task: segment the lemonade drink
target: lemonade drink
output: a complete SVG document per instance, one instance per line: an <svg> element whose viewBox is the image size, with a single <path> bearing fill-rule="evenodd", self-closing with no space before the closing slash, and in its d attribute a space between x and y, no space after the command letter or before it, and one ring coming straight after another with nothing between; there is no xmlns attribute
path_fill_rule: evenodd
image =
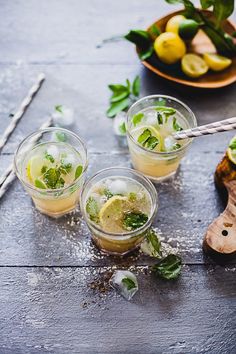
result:
<svg viewBox="0 0 236 354"><path fill-rule="evenodd" d="M156 95L146 97L136 102L130 109L128 113L127 134L129 149L132 163L135 169L141 172L154 181L161 181L174 175L184 154L192 139L187 139L178 141L173 138L172 134L176 132L196 126L196 119L194 115L188 107L176 99L166 96L160 96Z"/></svg>
<svg viewBox="0 0 236 354"><path fill-rule="evenodd" d="M86 155L86 151L80 139L72 133L66 130L49 128L44 131L35 133L26 139L19 147L15 157L15 166L17 174L26 189L31 196L37 209L46 214L53 217L59 217L74 209L78 203L80 191L84 181L84 174L87 166ZM77 139L77 145L75 144Z"/></svg>
<svg viewBox="0 0 236 354"><path fill-rule="evenodd" d="M152 184L146 179L131 169L119 168L109 168L101 171L86 183L83 190L81 200L81 208L92 234L93 242L102 250L110 254L116 254L123 255L135 249L142 241L146 233L150 226L157 209L157 200L156 191Z"/></svg>

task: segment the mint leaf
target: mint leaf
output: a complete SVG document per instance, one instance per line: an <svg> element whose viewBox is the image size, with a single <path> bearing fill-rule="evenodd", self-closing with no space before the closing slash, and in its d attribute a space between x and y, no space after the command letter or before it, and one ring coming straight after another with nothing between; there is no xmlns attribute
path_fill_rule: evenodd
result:
<svg viewBox="0 0 236 354"><path fill-rule="evenodd" d="M59 142L65 142L67 140L66 135L65 133L61 132L56 132L56 137Z"/></svg>
<svg viewBox="0 0 236 354"><path fill-rule="evenodd" d="M174 116L173 123L173 129L176 131L182 131L183 129L177 122L177 120Z"/></svg>
<svg viewBox="0 0 236 354"><path fill-rule="evenodd" d="M144 146L149 149L152 150L158 145L159 141L156 137L152 136L150 137L145 141Z"/></svg>
<svg viewBox="0 0 236 354"><path fill-rule="evenodd" d="M122 100L117 102L112 103L107 111L107 116L110 118L112 118L116 116L116 114L120 112L125 110L129 105L129 100L130 99L126 98Z"/></svg>
<svg viewBox="0 0 236 354"><path fill-rule="evenodd" d="M141 122L144 117L144 114L142 113L138 113L136 114L132 117L132 121L134 125L135 126Z"/></svg>
<svg viewBox="0 0 236 354"><path fill-rule="evenodd" d="M126 230L134 230L139 228L145 224L148 220L148 216L146 214L138 212L129 212L124 216L123 225Z"/></svg>
<svg viewBox="0 0 236 354"><path fill-rule="evenodd" d="M158 237L156 233L153 229L150 229L147 234L146 237L147 242L151 245L154 251L155 256L159 256L160 257L162 256L161 247L161 242Z"/></svg>
<svg viewBox="0 0 236 354"><path fill-rule="evenodd" d="M72 169L72 163L65 163L62 159L61 164L61 166L59 168L61 173L66 174L70 173Z"/></svg>
<svg viewBox="0 0 236 354"><path fill-rule="evenodd" d="M98 218L99 210L98 204L94 198L90 196L87 201L86 204L86 211L89 216L89 218L93 221L97 223L99 222L99 216Z"/></svg>
<svg viewBox="0 0 236 354"><path fill-rule="evenodd" d="M143 145L144 145L146 141L147 141L150 136L151 138L151 131L149 129L145 129L142 134L138 137L138 142Z"/></svg>
<svg viewBox="0 0 236 354"><path fill-rule="evenodd" d="M162 116L158 111L157 116L158 124L161 125L163 124L163 117Z"/></svg>
<svg viewBox="0 0 236 354"><path fill-rule="evenodd" d="M43 178L43 179L45 183L48 188L53 189L57 188L57 182L59 181L61 173L60 173L58 169L54 168L50 168L44 173Z"/></svg>
<svg viewBox="0 0 236 354"><path fill-rule="evenodd" d="M52 163L54 163L55 160L51 154L49 154L46 152L45 154L45 158L51 162Z"/></svg>
<svg viewBox="0 0 236 354"><path fill-rule="evenodd" d="M62 105L56 105L55 108L55 110L61 113L63 113L62 109Z"/></svg>
<svg viewBox="0 0 236 354"><path fill-rule="evenodd" d="M140 93L140 88L141 84L140 81L140 77L138 76L136 76L133 82L132 87L132 92L134 96L138 97Z"/></svg>
<svg viewBox="0 0 236 354"><path fill-rule="evenodd" d="M178 143L176 143L173 147L172 149L175 150L177 150L181 148L181 145Z"/></svg>
<svg viewBox="0 0 236 354"><path fill-rule="evenodd" d="M121 134L125 135L126 133L126 125L124 121L119 127L119 130Z"/></svg>
<svg viewBox="0 0 236 354"><path fill-rule="evenodd" d="M179 275L181 271L181 259L180 257L173 254L170 254L162 260L157 264L152 267L152 270L159 276L164 279L170 280L172 279L176 279Z"/></svg>
<svg viewBox="0 0 236 354"><path fill-rule="evenodd" d="M41 181L38 179L36 179L34 183L36 187L42 189L46 189L45 184Z"/></svg>
<svg viewBox="0 0 236 354"><path fill-rule="evenodd" d="M83 166L82 165L78 165L75 172L75 179L79 178L83 171Z"/></svg>
<svg viewBox="0 0 236 354"><path fill-rule="evenodd" d="M133 192L130 192L128 197L131 202L137 201L136 200L137 198L137 194Z"/></svg>
<svg viewBox="0 0 236 354"><path fill-rule="evenodd" d="M117 102L129 96L130 92L129 88L123 85L116 84L118 85L108 85L108 86L111 90L113 93L110 100L111 103Z"/></svg>
<svg viewBox="0 0 236 354"><path fill-rule="evenodd" d="M170 107L165 107L159 106L155 109L158 111L164 113L168 118L171 114L172 115L176 113L176 110L175 109Z"/></svg>
<svg viewBox="0 0 236 354"><path fill-rule="evenodd" d="M41 171L42 175L43 174L46 172L47 168L46 166L42 166Z"/></svg>
<svg viewBox="0 0 236 354"><path fill-rule="evenodd" d="M108 190L109 189L104 189L103 194L104 192L104 194L107 198L108 199L109 199L115 195Z"/></svg>
<svg viewBox="0 0 236 354"><path fill-rule="evenodd" d="M132 279L128 278L123 278L122 281L122 283L126 286L127 290L132 290L130 289L136 288L136 284L135 283Z"/></svg>
<svg viewBox="0 0 236 354"><path fill-rule="evenodd" d="M236 138L233 138L230 143L229 148L233 150L235 150L236 148Z"/></svg>
<svg viewBox="0 0 236 354"><path fill-rule="evenodd" d="M166 100L164 99L160 99L154 103L156 104L154 105L161 107L166 106Z"/></svg>

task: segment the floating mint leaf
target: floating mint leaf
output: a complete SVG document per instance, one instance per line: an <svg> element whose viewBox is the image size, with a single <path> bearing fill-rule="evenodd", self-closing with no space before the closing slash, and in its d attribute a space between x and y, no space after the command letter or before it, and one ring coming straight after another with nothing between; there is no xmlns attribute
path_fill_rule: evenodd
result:
<svg viewBox="0 0 236 354"><path fill-rule="evenodd" d="M152 267L153 272L162 278L165 279L169 280L176 279L179 275L181 271L181 259L179 256L172 254L171 254L162 260L157 264Z"/></svg>
<svg viewBox="0 0 236 354"><path fill-rule="evenodd" d="M157 116L158 124L161 125L163 124L163 117L162 116L158 111Z"/></svg>
<svg viewBox="0 0 236 354"><path fill-rule="evenodd" d="M135 126L141 122L144 117L144 114L142 113L138 113L136 114L132 117L132 121L134 125Z"/></svg>
<svg viewBox="0 0 236 354"><path fill-rule="evenodd" d="M61 163L60 170L61 173L66 174L70 173L72 169L72 163L65 163L62 159Z"/></svg>
<svg viewBox="0 0 236 354"><path fill-rule="evenodd" d="M109 189L104 189L103 194L104 192L104 194L107 198L108 199L109 199L115 195L108 190Z"/></svg>
<svg viewBox="0 0 236 354"><path fill-rule="evenodd" d="M138 212L130 212L126 214L125 215L123 221L123 225L126 230L133 230L137 229L141 227L148 221L148 217L146 214Z"/></svg>
<svg viewBox="0 0 236 354"><path fill-rule="evenodd" d="M156 110L165 114L166 117L168 117L176 113L176 110L175 109L170 107L165 107L159 106L155 108L157 109Z"/></svg>
<svg viewBox="0 0 236 354"><path fill-rule="evenodd" d="M138 282L136 277L132 272L124 270L117 270L112 276L109 282L112 287L116 290L127 300L131 300L132 298L138 290Z"/></svg>
<svg viewBox="0 0 236 354"><path fill-rule="evenodd" d="M173 129L176 131L180 131L184 129L177 123L177 120L174 116L173 121Z"/></svg>
<svg viewBox="0 0 236 354"><path fill-rule="evenodd" d="M83 171L83 166L82 165L78 165L75 172L75 179L79 178Z"/></svg>
<svg viewBox="0 0 236 354"><path fill-rule="evenodd" d="M86 204L86 211L89 216L89 218L93 221L97 223L99 222L99 216L98 218L99 210L98 204L94 198L90 196L87 201Z"/></svg>
<svg viewBox="0 0 236 354"><path fill-rule="evenodd" d="M65 133L61 132L57 131L59 132L56 132L56 137L57 141L61 142L65 142L67 140L66 135Z"/></svg>
<svg viewBox="0 0 236 354"><path fill-rule="evenodd" d="M47 168L46 166L42 166L41 171L42 175L43 174L46 172Z"/></svg>
<svg viewBox="0 0 236 354"><path fill-rule="evenodd" d="M45 183L48 188L53 189L57 188L57 182L59 181L60 177L60 173L58 169L54 168L50 168L44 173L43 178L43 179Z"/></svg>
<svg viewBox="0 0 236 354"><path fill-rule="evenodd" d="M181 148L181 145L178 143L176 143L173 147L172 149L175 150L177 150Z"/></svg>
<svg viewBox="0 0 236 354"><path fill-rule="evenodd" d="M132 87L132 92L134 96L138 97L140 93L140 88L141 84L140 81L140 77L138 76L136 76L133 82Z"/></svg>
<svg viewBox="0 0 236 354"><path fill-rule="evenodd" d="M152 150L159 144L159 140L156 137L152 136L150 137L145 141L144 145L147 149Z"/></svg>
<svg viewBox="0 0 236 354"><path fill-rule="evenodd" d="M150 136L151 138L151 131L149 129L145 129L142 134L138 137L138 142L143 145L144 145L146 141L147 141Z"/></svg>
<svg viewBox="0 0 236 354"><path fill-rule="evenodd" d="M50 154L46 152L45 154L45 158L51 162L52 163L54 163L55 160L53 156Z"/></svg>

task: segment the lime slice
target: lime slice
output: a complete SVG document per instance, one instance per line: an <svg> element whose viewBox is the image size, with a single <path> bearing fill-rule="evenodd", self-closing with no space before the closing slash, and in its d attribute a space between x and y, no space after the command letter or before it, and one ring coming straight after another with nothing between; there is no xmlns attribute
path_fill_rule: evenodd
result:
<svg viewBox="0 0 236 354"><path fill-rule="evenodd" d="M123 223L124 214L130 211L131 211L131 204L128 199L127 197L121 196L116 195L116 196L111 197L103 206L100 210L99 214L99 218L102 229L107 232L120 233L124 232Z"/></svg>
<svg viewBox="0 0 236 354"><path fill-rule="evenodd" d="M185 54L181 61L181 66L184 73L188 76L192 78L197 78L205 74L208 70L208 66L206 62L198 55L194 54Z"/></svg>
<svg viewBox="0 0 236 354"><path fill-rule="evenodd" d="M27 175L28 178L31 183L34 183L35 180L42 175L42 168L43 166L48 167L48 162L44 160L43 159L41 156L37 155L35 155L28 161L26 169Z"/></svg>
<svg viewBox="0 0 236 354"><path fill-rule="evenodd" d="M203 56L204 59L207 64L211 70L216 71L220 71L225 69L232 64L232 60L226 57L216 54L205 53Z"/></svg>
<svg viewBox="0 0 236 354"><path fill-rule="evenodd" d="M36 179L34 182L34 184L37 188L42 189L47 189L47 187L45 183L41 180L40 179Z"/></svg>
<svg viewBox="0 0 236 354"><path fill-rule="evenodd" d="M163 140L159 131L154 127L150 125L144 125L142 126L137 128L133 130L132 131L132 135L138 142L139 137L146 131L150 131L152 137L155 137L159 142L155 147L154 151L161 151L163 147Z"/></svg>

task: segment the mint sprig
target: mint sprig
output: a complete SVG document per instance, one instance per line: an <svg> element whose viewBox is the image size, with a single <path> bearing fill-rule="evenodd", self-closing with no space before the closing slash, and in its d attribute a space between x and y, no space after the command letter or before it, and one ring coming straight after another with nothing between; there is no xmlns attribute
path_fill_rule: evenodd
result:
<svg viewBox="0 0 236 354"><path fill-rule="evenodd" d="M108 85L109 89L112 91L112 95L110 98L110 105L106 113L109 118L114 118L119 112L124 111L136 100L140 93L140 80L139 76L136 76L132 84L130 82L127 78L126 80L126 84L125 85L121 84L112 84Z"/></svg>

